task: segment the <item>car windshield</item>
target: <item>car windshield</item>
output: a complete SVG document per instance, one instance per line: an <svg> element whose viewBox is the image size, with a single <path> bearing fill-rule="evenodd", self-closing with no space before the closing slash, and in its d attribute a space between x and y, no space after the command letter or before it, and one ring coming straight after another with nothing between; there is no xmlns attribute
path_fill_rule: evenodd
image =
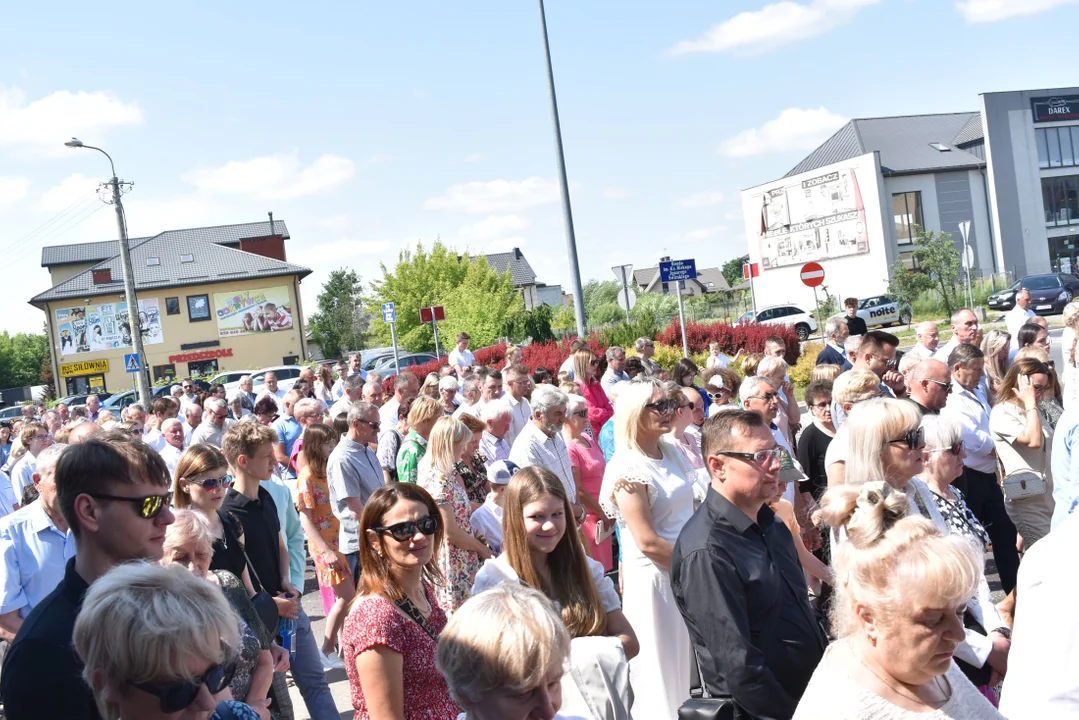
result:
<svg viewBox="0 0 1079 720"><path fill-rule="evenodd" d="M1060 287L1061 285L1059 278L1055 276L1036 276L1027 278L1022 281L1022 286L1029 290L1046 290Z"/></svg>
<svg viewBox="0 0 1079 720"><path fill-rule="evenodd" d="M754 319L754 315L752 311L748 311L739 318L739 322L752 322Z"/></svg>

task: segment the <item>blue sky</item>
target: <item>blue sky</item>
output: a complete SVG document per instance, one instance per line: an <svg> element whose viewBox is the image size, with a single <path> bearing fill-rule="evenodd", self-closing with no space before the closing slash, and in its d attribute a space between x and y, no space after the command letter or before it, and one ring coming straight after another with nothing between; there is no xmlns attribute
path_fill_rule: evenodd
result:
<svg viewBox="0 0 1079 720"><path fill-rule="evenodd" d="M50 285L40 264L41 246L115 238L115 217L90 194L109 169L102 156L61 146L73 134L112 153L121 177L137 183L125 200L132 237L178 228L263 220L268 210L290 226L289 259L315 270L301 287L308 313L329 270L347 265L369 281L407 245L440 237L460 251L489 252L521 247L543 282L569 284L536 3L531 0L477 0L472 2L350 3L191 3L181 8L153 3L4 3L0 21L0 247L7 307L0 330L39 331L45 316L25 301ZM978 92L1078 85L1060 29L1079 26L1078 0L837 0L678 2L548 0L547 13L583 279L612 279L611 265L652 266L663 253L711 266L746 252L737 192L781 175L850 117L978 110Z"/></svg>

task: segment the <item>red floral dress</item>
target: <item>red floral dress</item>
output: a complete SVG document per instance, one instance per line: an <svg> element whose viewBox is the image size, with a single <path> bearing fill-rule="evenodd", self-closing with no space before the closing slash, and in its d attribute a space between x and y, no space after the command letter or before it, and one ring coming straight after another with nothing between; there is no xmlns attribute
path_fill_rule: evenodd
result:
<svg viewBox="0 0 1079 720"><path fill-rule="evenodd" d="M378 646L383 646L403 656L404 720L455 720L460 711L450 695L443 676L438 670L435 662L437 643L419 624L404 615L393 602L379 595L358 598L346 619L341 634L341 652L350 684L351 698L356 720L365 720L370 717L356 667L356 659L362 652ZM446 615L437 603L431 588L425 584L424 589L432 610L428 621L434 631L440 633L446 625Z"/></svg>

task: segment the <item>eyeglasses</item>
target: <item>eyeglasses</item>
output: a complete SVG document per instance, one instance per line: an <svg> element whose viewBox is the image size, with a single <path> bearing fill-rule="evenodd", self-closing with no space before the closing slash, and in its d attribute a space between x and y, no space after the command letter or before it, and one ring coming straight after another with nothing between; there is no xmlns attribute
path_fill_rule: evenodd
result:
<svg viewBox="0 0 1079 720"><path fill-rule="evenodd" d="M831 402L822 402L820 403L816 403L811 405L810 407L820 410L828 410L831 406Z"/></svg>
<svg viewBox="0 0 1079 720"><path fill-rule="evenodd" d="M661 414L665 414L673 412L678 406L678 399L665 399L660 401L647 404L643 407L654 410Z"/></svg>
<svg viewBox="0 0 1079 720"><path fill-rule="evenodd" d="M235 483L229 474L223 476L215 478L206 478L201 481L196 481L188 480L186 482L200 486L204 491L213 491L220 487L227 489Z"/></svg>
<svg viewBox="0 0 1079 720"><path fill-rule="evenodd" d="M924 431L920 426L919 428L909 431L903 437L896 439L888 440L887 444L900 443L905 443L909 450L913 450L925 446L924 437Z"/></svg>
<svg viewBox="0 0 1079 720"><path fill-rule="evenodd" d="M587 410L582 410L575 412L571 413L571 416L574 416L582 418L587 418L587 414L588 416Z"/></svg>
<svg viewBox="0 0 1079 720"><path fill-rule="evenodd" d="M1043 393L1050 389L1050 386L1046 385L1035 385L1032 386L1034 391L1039 394Z"/></svg>
<svg viewBox="0 0 1079 720"><path fill-rule="evenodd" d="M389 533L397 542L406 542L415 536L417 531L427 536L435 534L438 528L439 523L436 517L428 515L416 521L409 521L395 524L390 526L376 527L372 529L378 533Z"/></svg>
<svg viewBox="0 0 1079 720"><path fill-rule="evenodd" d="M947 382L926 378L925 380L932 383L936 384L944 388L946 394L951 394L952 390L952 384Z"/></svg>
<svg viewBox="0 0 1079 720"><path fill-rule="evenodd" d="M696 409L696 404L693 402L687 402L687 403L680 406L680 409L689 409L692 411Z"/></svg>
<svg viewBox="0 0 1079 720"><path fill-rule="evenodd" d="M95 494L87 493L89 496L99 500L107 500L127 502L137 505L136 511L142 519L151 519L157 517L165 508L170 498L170 494L143 496L145 497L131 497L117 496L105 494Z"/></svg>
<svg viewBox="0 0 1079 720"><path fill-rule="evenodd" d="M954 456L958 456L962 452L964 445L962 441L959 441L949 446L937 448L931 448L929 452L947 452Z"/></svg>
<svg viewBox="0 0 1079 720"><path fill-rule="evenodd" d="M752 453L729 451L719 451L715 454L724 456L733 457L751 460L757 463L763 463L771 459L780 460L786 451L780 447L776 447L771 449L762 450Z"/></svg>
<svg viewBox="0 0 1079 720"><path fill-rule="evenodd" d="M766 393L762 395L751 396L747 399L762 399L769 403L778 398L778 393L772 392L770 393Z"/></svg>
<svg viewBox="0 0 1079 720"><path fill-rule="evenodd" d="M177 713L189 707L196 699L204 684L212 696L221 692L231 683L236 671L236 661L230 661L230 663L214 665L201 675L192 679L158 683L135 683L134 687L157 697L162 712L166 714Z"/></svg>
<svg viewBox="0 0 1079 720"><path fill-rule="evenodd" d="M712 392L706 392L708 397L713 400L717 400L721 398L726 394L731 392L725 389L720 391Z"/></svg>

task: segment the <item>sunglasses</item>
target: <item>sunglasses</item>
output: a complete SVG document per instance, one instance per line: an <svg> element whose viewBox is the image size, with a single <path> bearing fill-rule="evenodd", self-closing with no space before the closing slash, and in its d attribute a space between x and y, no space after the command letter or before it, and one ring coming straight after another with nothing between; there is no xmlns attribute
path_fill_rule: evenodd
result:
<svg viewBox="0 0 1079 720"><path fill-rule="evenodd" d="M139 497L131 497L117 496L105 494L94 494L86 493L95 499L128 502L136 505L136 511L142 519L151 519L156 517L166 508L171 496L168 494Z"/></svg>
<svg viewBox="0 0 1079 720"><path fill-rule="evenodd" d="M726 394L730 394L730 391L725 389L715 392L707 392L708 397L713 400L717 400L721 398Z"/></svg>
<svg viewBox="0 0 1079 720"><path fill-rule="evenodd" d="M751 460L757 463L763 463L771 459L781 460L786 450L780 447L770 449L762 450L752 453L729 451L717 451L717 455L740 458Z"/></svg>
<svg viewBox="0 0 1079 720"><path fill-rule="evenodd" d="M778 393L773 392L771 393L766 393L761 395L755 396L751 396L750 400L751 399L762 399L766 401L766 402L770 402L778 398Z"/></svg>
<svg viewBox="0 0 1079 720"><path fill-rule="evenodd" d="M830 408L832 403L826 402L822 402L820 403L816 403L811 405L811 407L822 411Z"/></svg>
<svg viewBox="0 0 1079 720"><path fill-rule="evenodd" d="M889 440L887 444L900 443L905 443L909 450L914 450L924 446L924 430L920 427L916 429L909 431L901 438Z"/></svg>
<svg viewBox="0 0 1079 720"><path fill-rule="evenodd" d="M371 421L360 419L358 422L364 423L374 430L378 430L380 427L380 421Z"/></svg>
<svg viewBox="0 0 1079 720"><path fill-rule="evenodd" d="M389 526L376 527L372 529L378 533L389 533L397 542L406 542L414 537L417 531L427 536L435 534L438 528L439 523L436 517L428 515L416 521L410 521L399 523Z"/></svg>
<svg viewBox="0 0 1079 720"><path fill-rule="evenodd" d="M207 687L210 694L215 695L223 691L231 683L236 671L236 661L230 661L229 663L214 665L201 675L192 679L158 683L135 683L135 687L158 698L161 710L165 714L177 713L189 707L196 699L203 685Z"/></svg>
<svg viewBox="0 0 1079 720"><path fill-rule="evenodd" d="M946 394L951 394L952 390L952 386L950 383L927 378L926 381L936 384L944 388Z"/></svg>
<svg viewBox="0 0 1079 720"><path fill-rule="evenodd" d="M695 410L696 406L697 405L693 402L689 402L685 404L680 406L680 409L687 408L691 410L691 411Z"/></svg>
<svg viewBox="0 0 1079 720"><path fill-rule="evenodd" d="M661 414L665 414L673 412L678 407L679 401L676 399L665 399L660 401L646 404L644 407L655 411Z"/></svg>
<svg viewBox="0 0 1079 720"><path fill-rule="evenodd" d="M196 484L206 491L213 491L221 487L228 489L234 484L234 480L227 474L223 476L215 478L206 478L199 482L188 480L188 484Z"/></svg>
<svg viewBox="0 0 1079 720"><path fill-rule="evenodd" d="M962 441L960 441L949 446L938 448L933 448L930 452L947 452L954 456L958 456L962 452L964 445Z"/></svg>

